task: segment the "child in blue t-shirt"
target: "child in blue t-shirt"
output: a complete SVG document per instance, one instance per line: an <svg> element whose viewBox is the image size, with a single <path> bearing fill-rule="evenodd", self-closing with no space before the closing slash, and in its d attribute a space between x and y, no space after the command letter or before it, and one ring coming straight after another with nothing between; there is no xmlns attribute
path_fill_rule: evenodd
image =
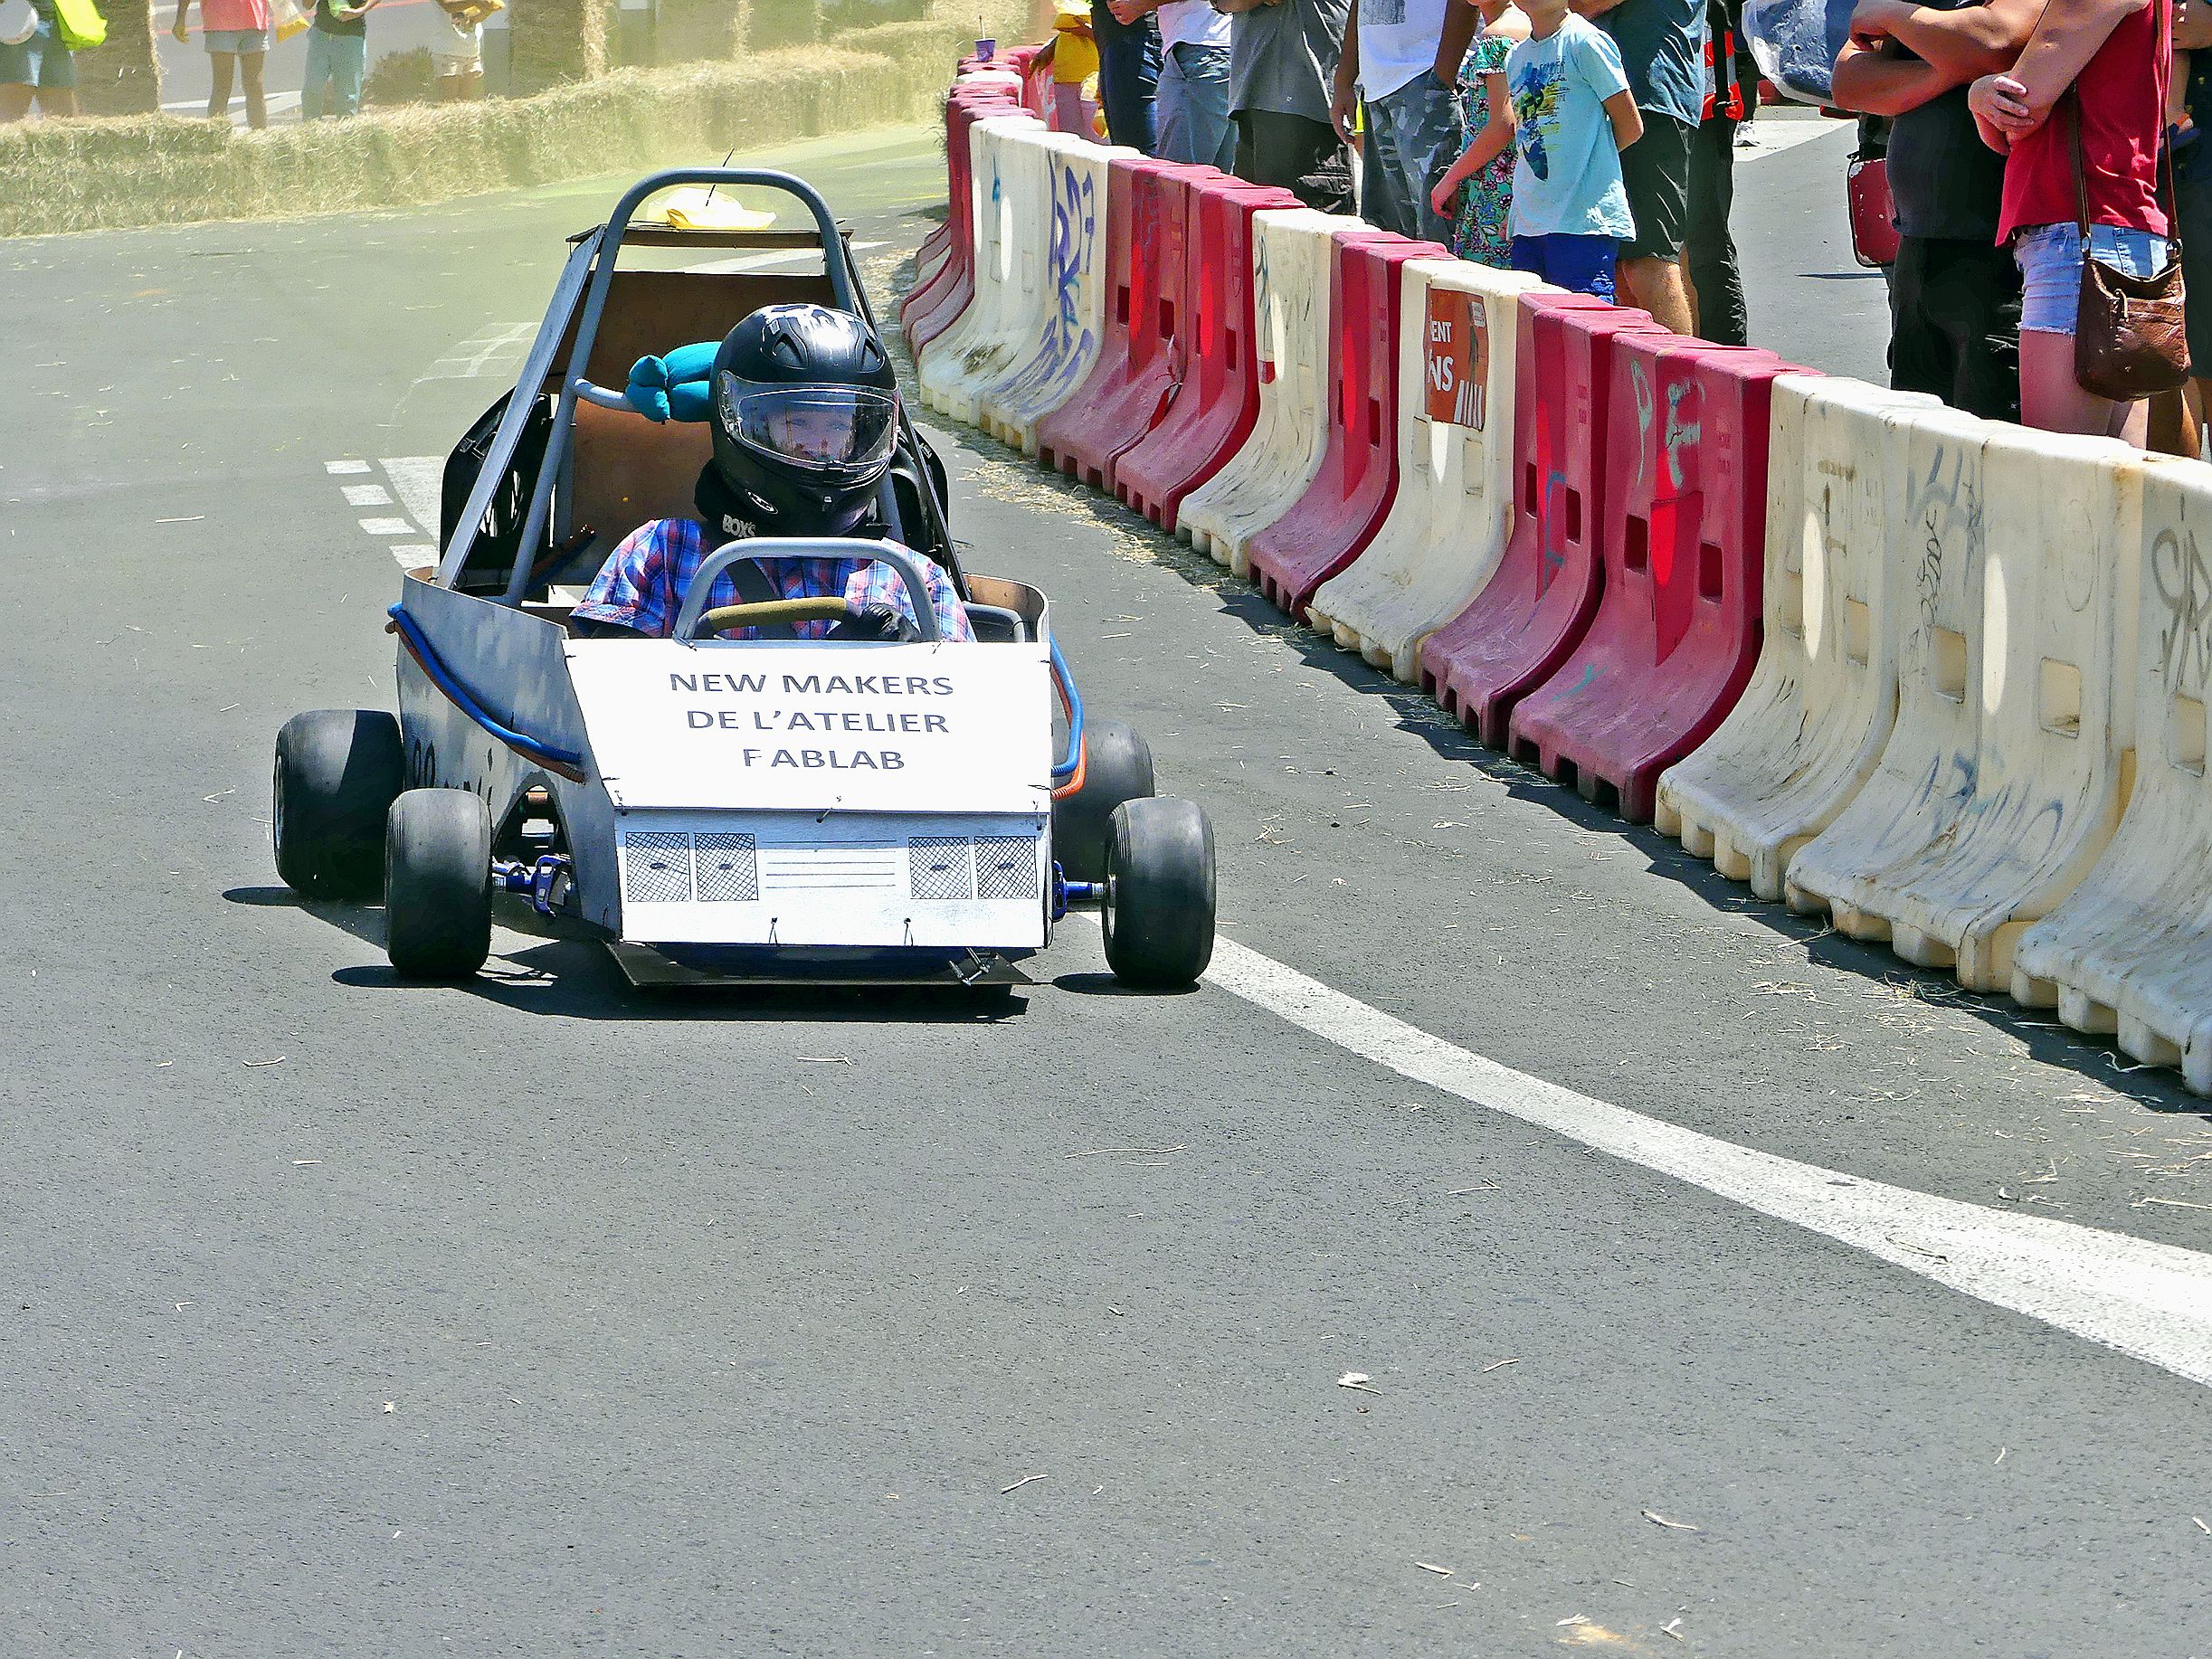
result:
<svg viewBox="0 0 2212 1659"><path fill-rule="evenodd" d="M1642 124L1614 40L1582 17L1569 14L1568 0L1516 0L1530 24L1530 38L1511 49L1504 71L1514 118L1517 151L1511 213L1513 266L1567 289L1614 299L1616 246L1633 238L1634 229L1619 155L1643 135Z"/></svg>

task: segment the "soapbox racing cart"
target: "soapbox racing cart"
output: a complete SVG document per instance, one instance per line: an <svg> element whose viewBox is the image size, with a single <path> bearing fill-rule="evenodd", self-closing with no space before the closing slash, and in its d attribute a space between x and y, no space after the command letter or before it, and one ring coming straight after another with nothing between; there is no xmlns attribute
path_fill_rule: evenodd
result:
<svg viewBox="0 0 2212 1659"><path fill-rule="evenodd" d="M712 443L704 428L649 421L616 386L640 357L722 335L759 306L812 300L874 320L840 227L810 185L780 172L714 169L658 173L628 190L605 224L578 236L515 389L489 410L446 464L439 564L406 573L395 607L399 712L325 709L294 716L276 742L272 821L279 874L303 896L384 902L389 959L408 978L466 978L485 963L494 916L521 931L606 942L634 981L1011 984L1070 905L1099 904L1108 964L1125 982L1189 985L1210 959L1216 898L1212 832L1196 804L1153 795L1150 752L1128 726L1087 718L1038 588L964 570L947 530L945 469L904 412L878 512L896 540L728 542L690 581L670 639L573 637L570 611L610 550L641 522L692 515L693 485ZM846 614L841 595L705 608L710 582L741 559L827 556L882 561L904 583L918 641L716 636ZM782 192L802 209L797 229L697 229L641 216L648 203L677 187ZM976 639L945 640L912 548L952 574Z"/></svg>

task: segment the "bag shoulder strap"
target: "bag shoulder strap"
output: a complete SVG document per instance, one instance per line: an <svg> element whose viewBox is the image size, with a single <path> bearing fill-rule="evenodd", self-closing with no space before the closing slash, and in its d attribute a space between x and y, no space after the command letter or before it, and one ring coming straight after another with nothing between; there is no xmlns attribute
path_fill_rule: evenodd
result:
<svg viewBox="0 0 2212 1659"><path fill-rule="evenodd" d="M784 597L754 559L745 558L735 561L726 568L741 603L750 604L774 602ZM758 624L753 630L755 638L765 640L793 640L797 637L792 623Z"/></svg>

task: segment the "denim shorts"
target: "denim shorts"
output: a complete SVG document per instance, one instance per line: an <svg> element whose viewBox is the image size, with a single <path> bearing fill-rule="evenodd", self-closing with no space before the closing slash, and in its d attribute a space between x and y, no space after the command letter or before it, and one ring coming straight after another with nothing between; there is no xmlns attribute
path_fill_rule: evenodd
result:
<svg viewBox="0 0 2212 1659"><path fill-rule="evenodd" d="M72 89L76 83L71 53L55 38L52 26L42 21L29 40L14 46L0 43L0 84L17 85L56 90Z"/></svg>
<svg viewBox="0 0 2212 1659"><path fill-rule="evenodd" d="M2063 223L2024 228L2016 232L2012 249L2023 280L2021 330L2071 336L2075 332L2084 261L2079 226ZM2131 276L2150 277L2164 270L2169 255L2167 240L2136 229L2093 224L2090 234L2090 248L2099 260Z"/></svg>
<svg viewBox="0 0 2212 1659"><path fill-rule="evenodd" d="M204 31L204 50L211 54L256 55L266 53L270 48L270 32L266 30Z"/></svg>

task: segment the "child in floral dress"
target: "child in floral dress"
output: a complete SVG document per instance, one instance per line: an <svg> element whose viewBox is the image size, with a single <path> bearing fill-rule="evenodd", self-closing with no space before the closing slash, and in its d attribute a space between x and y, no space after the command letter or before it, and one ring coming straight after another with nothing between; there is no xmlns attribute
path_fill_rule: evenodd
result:
<svg viewBox="0 0 2212 1659"><path fill-rule="evenodd" d="M1496 269L1511 269L1511 242L1508 223L1514 161L1513 115L1503 71L1510 47L1529 34L1526 24L1509 0L1465 0L1478 8L1484 22L1463 64L1459 83L1460 101L1470 141L1465 152L1440 178L1432 194L1432 204L1439 213L1452 215L1457 198L1452 246L1459 258Z"/></svg>

